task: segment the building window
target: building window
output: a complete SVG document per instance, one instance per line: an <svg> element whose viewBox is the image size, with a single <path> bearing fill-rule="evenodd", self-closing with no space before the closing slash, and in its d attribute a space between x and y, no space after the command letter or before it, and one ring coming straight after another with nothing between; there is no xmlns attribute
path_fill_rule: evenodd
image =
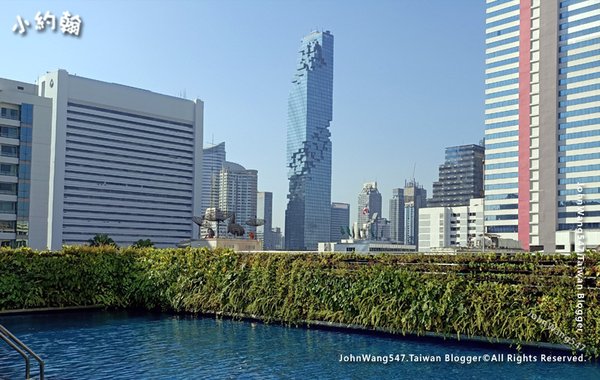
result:
<svg viewBox="0 0 600 380"><path fill-rule="evenodd" d="M19 138L19 134L18 129L14 127L9 127L3 126L1 127L0 128L0 137L17 139Z"/></svg>
<svg viewBox="0 0 600 380"><path fill-rule="evenodd" d="M17 174L17 165L13 164L0 164L0 175L9 176L16 176Z"/></svg>
<svg viewBox="0 0 600 380"><path fill-rule="evenodd" d="M17 187L15 183L0 183L0 194L7 195L16 195L17 193Z"/></svg>
<svg viewBox="0 0 600 380"><path fill-rule="evenodd" d="M0 148L0 155L6 157L17 157L18 155L18 148L17 146L7 145L2 145Z"/></svg>
<svg viewBox="0 0 600 380"><path fill-rule="evenodd" d="M0 233L14 233L15 231L15 221L0 221Z"/></svg>
<svg viewBox="0 0 600 380"><path fill-rule="evenodd" d="M14 120L19 120L19 113L18 109L8 108L2 107L0 110L0 116L3 118Z"/></svg>
<svg viewBox="0 0 600 380"><path fill-rule="evenodd" d="M5 213L14 214L16 209L15 208L15 202L4 201L0 201L0 213Z"/></svg>

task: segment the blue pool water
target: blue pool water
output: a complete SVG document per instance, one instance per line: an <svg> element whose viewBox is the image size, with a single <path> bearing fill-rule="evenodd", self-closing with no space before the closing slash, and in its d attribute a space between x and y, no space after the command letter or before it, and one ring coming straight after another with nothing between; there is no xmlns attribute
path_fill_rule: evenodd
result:
<svg viewBox="0 0 600 380"><path fill-rule="evenodd" d="M600 365L591 363L551 363L531 362L519 364L507 361L507 354L515 354L514 350L484 345L474 346L465 342L408 339L400 337L378 336L346 332L286 327L247 322L162 314L135 314L124 312L88 312L82 313L43 314L0 317L0 322L45 359L47 379L321 379L438 379L442 378L465 379L600 379ZM0 340L0 379L22 379L24 375L24 361ZM406 361L389 363L340 362L340 355L345 356L362 354L389 355L399 359L403 353ZM465 356L485 355L504 354L504 362L482 362L467 364L445 362L445 355ZM440 355L442 363L410 362L410 355ZM528 353L539 360L542 351Z"/></svg>

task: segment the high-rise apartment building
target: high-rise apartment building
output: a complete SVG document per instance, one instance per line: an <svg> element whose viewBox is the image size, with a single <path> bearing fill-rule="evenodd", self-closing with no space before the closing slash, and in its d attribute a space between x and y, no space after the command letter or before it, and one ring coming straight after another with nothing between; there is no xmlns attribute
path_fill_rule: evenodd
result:
<svg viewBox="0 0 600 380"><path fill-rule="evenodd" d="M464 206L468 205L471 199L483 197L483 177L484 147L479 145L470 144L445 148L445 163L439 166L439 180L433 183L433 196L427 203L429 207L443 207Z"/></svg>
<svg viewBox="0 0 600 380"><path fill-rule="evenodd" d="M377 182L369 182L364 184L358 196L357 205L357 219L358 227L362 229L377 213L378 218L382 218L382 198L381 194L377 188Z"/></svg>
<svg viewBox="0 0 600 380"><path fill-rule="evenodd" d="M219 179L219 209L227 212L231 212L235 213L235 221L244 227L246 234L251 232L256 233L256 227L245 223L250 219L255 219L257 216L257 185L258 179L256 170L249 170L236 163L226 161L221 169ZM227 226L223 223L220 235L225 233Z"/></svg>
<svg viewBox="0 0 600 380"><path fill-rule="evenodd" d="M389 202L390 233L390 237L392 241L403 243L404 241L404 195L404 189L400 188L396 188L392 190L392 198Z"/></svg>
<svg viewBox="0 0 600 380"><path fill-rule="evenodd" d="M572 251L582 235L587 246L594 247L600 243L600 79L600 3L596 0L527 0L497 1L487 0L486 24L485 117L485 206L487 232L519 240L525 250Z"/></svg>
<svg viewBox="0 0 600 380"><path fill-rule="evenodd" d="M38 97L37 85L4 79L0 79L0 244L7 246L29 246L31 219L37 222L47 219L48 202L44 197L32 196L31 189L48 186L49 174L42 152L49 150L49 128L52 112L52 103L50 99Z"/></svg>
<svg viewBox="0 0 600 380"><path fill-rule="evenodd" d="M285 239L287 248L297 250L316 250L318 242L328 241L330 237L331 169L331 144L329 127L332 118L333 70L333 36L329 31L321 32L315 31L303 38L299 51L298 61L288 102L287 147L287 162L289 185L288 202L285 217Z"/></svg>
<svg viewBox="0 0 600 380"><path fill-rule="evenodd" d="M418 247L419 221L419 209L427 206L427 191L413 179L405 183L404 194L404 244L409 245L414 245Z"/></svg>
<svg viewBox="0 0 600 380"><path fill-rule="evenodd" d="M272 206L272 193L263 193L257 192L257 170L248 170L236 163L226 161L225 142L203 149L202 172L202 188L201 211L198 216L205 215L206 208L216 208L225 212L235 212L236 223L241 224L247 233L253 232L257 233L257 238L263 241L263 248L268 250L269 243ZM216 232L218 237L227 234L227 223L221 223L218 231L216 231L216 222L204 222L208 224L202 227L202 237L208 234L208 225ZM245 224L249 219L264 218L268 224L268 231L265 235L263 227L256 228Z"/></svg>
<svg viewBox="0 0 600 380"><path fill-rule="evenodd" d="M348 232L350 228L350 205L347 203L331 202L331 215L330 242L340 242L343 238L348 237Z"/></svg>
<svg viewBox="0 0 600 380"><path fill-rule="evenodd" d="M197 228L190 219L200 211L203 126L203 102L199 100L192 101L135 88L71 75L63 69L41 76L38 80L38 95L48 99L52 107L51 120L39 130L34 127L33 135L40 133L39 147L33 144L33 160L45 165L39 168L43 173L32 174L31 207L34 211L34 199L46 204L30 216L31 225L29 238L31 247L58 249L64 244L81 244L99 233L107 233L118 245L129 245L140 239L151 239L157 247L173 246L182 240L197 237Z"/></svg>
<svg viewBox="0 0 600 380"><path fill-rule="evenodd" d="M275 249L275 238L272 229L272 210L273 196L272 192L257 192L257 199L256 214L257 218L266 220L265 221L264 225L257 227L257 238L263 241L263 250L271 250Z"/></svg>

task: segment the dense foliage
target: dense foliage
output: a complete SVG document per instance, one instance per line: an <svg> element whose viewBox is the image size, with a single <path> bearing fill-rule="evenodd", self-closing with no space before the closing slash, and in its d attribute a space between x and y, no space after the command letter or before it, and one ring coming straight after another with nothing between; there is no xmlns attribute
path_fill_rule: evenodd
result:
<svg viewBox="0 0 600 380"><path fill-rule="evenodd" d="M108 307L156 309L168 311L201 313L212 312L256 316L268 321L278 320L294 324L314 320L360 325L369 328L380 328L399 333L437 332L449 336L484 336L490 339L513 339L519 342L536 341L563 343L561 338L531 317L531 313L555 325L555 329L585 344L588 351L598 356L600 349L600 295L597 283L600 271L600 254L586 253L584 290L576 290L577 259L575 255L498 255L494 254L445 256L409 255L381 255L377 256L330 254L266 253L239 254L228 251L195 249L118 248L106 245L99 247L66 247L60 252L35 252L28 249L0 249L0 309L75 306L98 304ZM575 314L578 291L585 294L583 332L576 332Z"/></svg>
<svg viewBox="0 0 600 380"><path fill-rule="evenodd" d="M135 248L143 248L154 247L154 243L149 239L139 239L139 240L135 242L132 246Z"/></svg>
<svg viewBox="0 0 600 380"><path fill-rule="evenodd" d="M101 234L97 234L92 238L88 240L88 245L91 246L96 247L103 246L107 245L116 246L116 244L112 238L110 238L108 234L104 233L99 233Z"/></svg>

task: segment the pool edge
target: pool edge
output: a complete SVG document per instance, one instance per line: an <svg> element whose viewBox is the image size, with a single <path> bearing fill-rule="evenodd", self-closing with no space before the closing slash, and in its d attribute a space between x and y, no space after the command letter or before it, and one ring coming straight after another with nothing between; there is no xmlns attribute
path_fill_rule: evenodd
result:
<svg viewBox="0 0 600 380"><path fill-rule="evenodd" d="M106 309L106 307L102 305L88 305L84 306L76 306L58 307L42 308L20 309L0 310L0 317L3 316L19 315L28 314L49 313L70 312L99 310Z"/></svg>

